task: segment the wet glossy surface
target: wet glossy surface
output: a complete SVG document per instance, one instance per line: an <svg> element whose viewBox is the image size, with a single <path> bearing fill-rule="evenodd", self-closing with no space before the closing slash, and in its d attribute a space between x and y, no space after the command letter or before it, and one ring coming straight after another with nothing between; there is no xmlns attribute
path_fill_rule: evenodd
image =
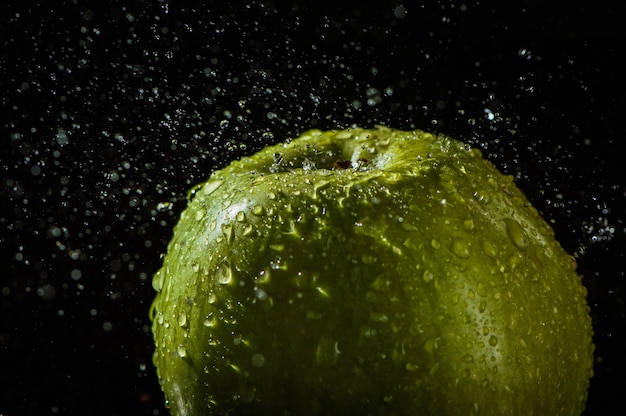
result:
<svg viewBox="0 0 626 416"><path fill-rule="evenodd" d="M295 2L279 6L265 1L249 7L223 2L206 9L191 9L165 1L129 5L77 2L61 5L11 1L0 6L0 218L0 365L9 371L0 371L0 411L9 414L166 414L151 360L153 347L148 312L154 293L151 280L191 187L238 156L297 135L308 129L384 124L403 129L419 128L442 132L472 144L517 182L553 227L567 251L578 256L579 270L588 289L597 344L596 373L591 385L588 414L623 414L626 407L621 385L626 365L624 282L626 243L623 220L626 208L623 176L624 98L622 5L617 2L595 2L567 8L547 1L529 1L493 9L487 6L426 4L422 7L392 4L368 7L340 3L331 8ZM332 363L334 351L332 339L320 344L319 360ZM261 287L252 294L262 303L270 296ZM525 239L513 224L510 233L523 247ZM277 258L260 280L285 264ZM269 214L259 207L246 214L246 219ZM428 241L433 251L447 249L443 241ZM497 248L486 243L478 249L492 255ZM182 314L169 325L190 324ZM489 205L488 195L478 192L474 198ZM459 241L455 249L463 258L467 247ZM219 231L225 241L233 237L228 229ZM236 218L240 210L223 202ZM204 316L209 328L216 318ZM424 270L424 282L433 280Z"/></svg>

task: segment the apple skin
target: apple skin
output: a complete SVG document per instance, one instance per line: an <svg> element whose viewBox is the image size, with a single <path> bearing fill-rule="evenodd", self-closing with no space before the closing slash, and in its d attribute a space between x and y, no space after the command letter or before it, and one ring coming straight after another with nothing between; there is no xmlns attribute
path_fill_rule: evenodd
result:
<svg viewBox="0 0 626 416"><path fill-rule="evenodd" d="M380 127L374 130L310 131L287 143L272 146L212 174L209 180L193 189L153 284L158 293L151 310L156 349L153 360L172 415L579 415L584 409L593 361L592 329L586 295L574 261L555 240L553 232L512 181L481 156L480 152L452 139L419 131L401 131Z"/></svg>

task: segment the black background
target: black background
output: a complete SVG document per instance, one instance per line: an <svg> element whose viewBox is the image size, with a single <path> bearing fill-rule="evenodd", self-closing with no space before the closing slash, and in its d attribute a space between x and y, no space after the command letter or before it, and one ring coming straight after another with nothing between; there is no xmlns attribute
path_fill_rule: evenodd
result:
<svg viewBox="0 0 626 416"><path fill-rule="evenodd" d="M444 133L481 149L502 171L512 175L555 230L565 249L578 258L579 271L588 290L595 332L596 360L586 415L626 414L623 386L626 317L624 305L626 234L625 128L626 106L623 3L600 1L582 3L543 1L499 2L497 7L457 2L308 2L181 2L167 1L101 2L76 0L47 2L9 1L0 7L0 414L4 416L38 414L167 415L151 361L152 347L148 309L154 294L150 283L190 187L236 157L299 134L309 128L371 127L377 124L406 129L417 128Z"/></svg>

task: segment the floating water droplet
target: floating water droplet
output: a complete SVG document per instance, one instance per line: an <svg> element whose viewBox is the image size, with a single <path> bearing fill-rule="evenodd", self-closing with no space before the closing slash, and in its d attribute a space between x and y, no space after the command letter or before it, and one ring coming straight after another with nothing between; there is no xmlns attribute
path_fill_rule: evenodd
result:
<svg viewBox="0 0 626 416"><path fill-rule="evenodd" d="M218 283L222 285L226 285L232 282L233 278L233 273L229 263L226 260L217 267L215 276Z"/></svg>

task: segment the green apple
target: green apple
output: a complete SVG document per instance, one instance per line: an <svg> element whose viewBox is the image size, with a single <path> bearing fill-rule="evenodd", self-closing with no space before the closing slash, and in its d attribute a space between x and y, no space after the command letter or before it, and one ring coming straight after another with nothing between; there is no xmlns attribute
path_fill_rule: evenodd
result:
<svg viewBox="0 0 626 416"><path fill-rule="evenodd" d="M575 261L561 248L550 228L507 175L503 175L475 149L449 138L418 131L399 131L381 127L373 130L309 131L294 140L267 148L213 173L206 183L195 187L177 225L162 266L152 281L157 293L151 312L156 350L153 361L173 415L579 415L584 409L593 360L592 330L585 290L575 269Z"/></svg>

